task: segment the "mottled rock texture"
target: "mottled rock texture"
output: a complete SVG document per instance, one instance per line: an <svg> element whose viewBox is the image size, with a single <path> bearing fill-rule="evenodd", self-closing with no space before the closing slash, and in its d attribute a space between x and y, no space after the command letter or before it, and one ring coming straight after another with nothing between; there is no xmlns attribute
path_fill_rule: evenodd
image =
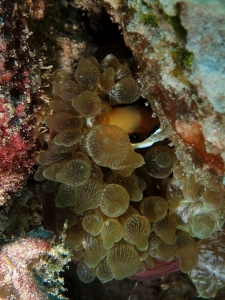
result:
<svg viewBox="0 0 225 300"><path fill-rule="evenodd" d="M148 98L160 119L162 127L168 131L169 136L177 148L177 153L180 159L184 156L189 158L189 165L186 158L186 167L194 170L204 181L219 182L217 187L223 189L222 180L224 173L224 107L223 73L224 63L224 35L223 26L224 5L219 1L214 5L204 1L145 1L101 1L107 11L121 26L126 44L130 47L139 64L139 76L143 95ZM221 174L221 178L216 175Z"/></svg>

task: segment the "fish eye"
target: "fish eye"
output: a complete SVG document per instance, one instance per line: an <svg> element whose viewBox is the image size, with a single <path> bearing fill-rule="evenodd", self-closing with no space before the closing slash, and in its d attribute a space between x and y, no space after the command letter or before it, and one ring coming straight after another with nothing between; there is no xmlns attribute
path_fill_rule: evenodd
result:
<svg viewBox="0 0 225 300"><path fill-rule="evenodd" d="M141 134L143 133L137 132L132 132L134 133L129 133L129 138L131 143L138 143L144 141L145 137L146 139L145 135Z"/></svg>

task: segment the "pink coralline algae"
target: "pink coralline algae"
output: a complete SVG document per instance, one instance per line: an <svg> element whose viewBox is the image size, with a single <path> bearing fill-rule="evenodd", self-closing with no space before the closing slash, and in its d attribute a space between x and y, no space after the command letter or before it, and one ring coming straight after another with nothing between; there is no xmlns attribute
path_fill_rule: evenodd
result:
<svg viewBox="0 0 225 300"><path fill-rule="evenodd" d="M35 261L41 257L39 256L50 250L51 244L51 240L49 239L39 238L31 235L24 238L19 239L13 243L8 244L3 247L0 253L0 291L1 299L8 299L13 295L18 299L29 300L34 299L39 300L43 300L48 299L48 297L44 290L39 287L36 282L31 267L35 266Z"/></svg>
<svg viewBox="0 0 225 300"><path fill-rule="evenodd" d="M33 140L29 135L31 131L32 125L32 118L30 118L26 119L26 106L22 103L20 103L15 107L13 107L7 98L0 98L0 159L1 163L0 168L0 204L2 205L4 202L4 195L8 192L16 192L21 186L25 181L27 176L31 170L34 163L29 153L33 148ZM12 125L15 122L21 122L21 124ZM23 123L23 119L25 119L27 120Z"/></svg>
<svg viewBox="0 0 225 300"><path fill-rule="evenodd" d="M21 59L19 50L13 49L12 45L16 40L17 28L12 25L13 22L9 20L9 16L5 15L4 25L0 39L0 205L6 204L7 199L10 199L12 194L19 191L19 189L25 185L27 177L31 173L34 162L34 156L32 155L34 147L33 128L34 119L32 111L30 108L31 88L29 66L21 68L22 63L18 63ZM4 10L2 6L0 10Z"/></svg>

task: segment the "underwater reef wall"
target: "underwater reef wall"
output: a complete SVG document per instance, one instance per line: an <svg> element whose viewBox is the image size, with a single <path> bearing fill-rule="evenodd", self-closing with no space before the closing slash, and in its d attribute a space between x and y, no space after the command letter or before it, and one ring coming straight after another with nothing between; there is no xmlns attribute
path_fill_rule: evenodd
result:
<svg viewBox="0 0 225 300"><path fill-rule="evenodd" d="M107 270L108 279L124 277L134 274L133 279L143 281L156 275L149 274L154 262L146 256L146 251L151 252L151 258L163 260L166 264L158 271L159 276L165 275L171 263L171 270L177 270L179 261L181 270L188 274L202 298L214 297L225 284L224 271L225 244L224 240L225 202L224 168L225 158L225 97L224 93L225 41L224 21L225 7L222 1L170 1L101 0L97 1L49 1L3 2L1 9L3 13L0 66L1 84L0 113L0 175L1 181L2 233L11 244L2 248L0 256L2 270L11 265L8 254L14 242L15 250L26 244L36 245L39 237L25 237L19 240L7 231L9 220L13 215L18 193L24 187L35 163L41 164L35 176L37 180L51 180L44 183L42 215L46 227L62 237L56 240L56 245L64 244L68 256L47 240L31 258L31 263L46 251L52 253L46 259L49 263L40 266L33 264L42 280L36 285L33 276L28 277L40 299L47 299L46 293L38 288L45 283L48 291L60 289L56 278L46 279L43 269L54 270L58 274L73 252L73 259L80 262L77 272L83 281L95 278L96 265L100 264L96 272ZM124 157L106 163L94 141L101 127L103 140L109 133L109 125L100 125L96 119L94 125L79 125L78 119L86 124L100 112L104 114L114 106L118 97L119 83L125 91L127 78L132 79L127 67L131 68L136 82L133 86L134 102L140 94L149 102L164 134L168 137L176 155L176 160L172 167L173 175L158 178L148 170L149 176L137 170L143 162L143 158L135 161L133 151L126 165L121 167L128 155L128 141L122 132L124 144L120 150ZM110 38L101 41L101 20L106 13L110 16L112 23L118 24L129 53L134 57L134 65L130 62L100 62L108 53L95 51L104 44L110 42ZM119 213L106 212L110 207L98 199L94 206L86 206L71 197L72 191L81 198L87 195L93 181L89 174L102 177L102 171L105 177L102 186L105 202L110 198L110 187L114 186L114 191L123 192L125 205ZM133 213L140 227L145 227L144 245L122 232L131 219L122 215L128 207L129 203L135 206ZM105 260L106 254L111 246L102 247L99 236L100 231L105 244L108 229L88 229L88 224L99 218L108 226L108 219L120 232L113 239L115 246ZM122 276L114 266L113 261L122 251L133 254L133 270ZM157 196L163 211L161 216L156 219L144 211L144 203L152 196ZM83 93L92 93L93 89L98 94L110 93L108 98L93 98L89 104L91 110L81 104L84 99ZM80 173L72 178L68 171L71 159L79 163L73 167L76 172L81 165L88 171L84 180ZM76 115L70 123L82 128L82 133L72 129L65 121L70 113ZM150 191L153 185L158 186L159 182L165 187L161 195ZM83 81L82 64L86 63L93 72L83 70L89 83ZM16 289L15 297L22 297L19 290L4 280L4 286ZM27 231L26 227L21 226L18 236ZM192 265L188 264L187 253L192 256ZM106 152L111 154L114 145L110 144ZM93 260L93 253L99 255L97 264ZM91 246L95 241L98 249L93 252ZM84 60L94 54L99 62L94 59ZM77 93L74 82L82 87ZM110 136L111 140L119 134L114 132ZM111 35L111 43L119 37ZM112 168L114 175L103 168ZM100 92L92 87L97 83ZM68 97L79 97L71 102ZM74 181L79 182L80 187L74 186ZM77 116L74 110L78 111L83 117ZM148 154L143 156L147 164ZM26 266L24 274L30 273ZM32 217L32 210L26 218ZM115 43L118 52L119 44ZM35 230L40 222L34 225Z"/></svg>
<svg viewBox="0 0 225 300"><path fill-rule="evenodd" d="M32 168L35 162L34 151L35 145L33 135L34 121L33 110L31 104L31 97L32 89L36 89L31 80L31 76L32 70L27 42L29 35L27 20L20 18L21 14L20 8L16 9L13 3L1 3L1 23L0 28L1 32L0 41L0 83L1 87L0 96L0 159L1 163L0 168L0 205L12 203L11 198L12 194L19 191L26 183L26 179L32 172Z"/></svg>
<svg viewBox="0 0 225 300"><path fill-rule="evenodd" d="M207 188L215 190L224 196L224 130L225 126L224 109L225 98L223 85L224 77L224 19L225 7L221 0L214 3L207 1L161 1L101 1L106 10L121 27L126 44L130 47L139 64L138 72L140 85L142 86L142 95L148 99L158 116L162 127L168 134L175 147L177 156L187 175L194 174L197 184L201 182ZM213 271L212 260L219 258L224 251L224 243L221 235L222 252L213 251L199 256L205 258L203 263L199 261L198 265L190 275L202 297L215 296L216 290L222 285L223 272ZM208 248L208 242L203 240L201 243L203 248ZM197 202L202 200L198 193ZM203 264L207 265L206 269L202 270ZM193 211L198 210L196 205ZM195 189L190 183L189 187ZM190 198L185 194L186 199ZM219 213L222 213L222 206ZM191 201L195 200L191 196Z"/></svg>
<svg viewBox="0 0 225 300"><path fill-rule="evenodd" d="M181 148L184 141L187 155L192 156L192 164L197 156L202 163L194 164L195 174L198 174L198 167L206 172L208 166L219 174L224 175L224 136L223 132L224 124L223 108L224 102L223 80L224 72L224 45L223 26L224 8L222 3L218 2L215 6L206 1L181 1L183 3L166 1L119 1L111 2L103 1L105 7L115 20L121 26L126 44L131 48L133 53L139 60L140 83L143 87L143 92L155 109L163 127L168 130L169 135L174 144L177 136L181 137L179 143ZM213 142L213 137L218 140Z"/></svg>

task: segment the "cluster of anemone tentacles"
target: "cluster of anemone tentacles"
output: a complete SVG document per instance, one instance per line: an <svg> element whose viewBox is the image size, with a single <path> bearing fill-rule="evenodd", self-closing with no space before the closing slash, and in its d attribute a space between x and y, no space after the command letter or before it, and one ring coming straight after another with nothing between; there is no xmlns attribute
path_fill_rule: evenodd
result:
<svg viewBox="0 0 225 300"><path fill-rule="evenodd" d="M190 272L195 266L198 260L197 238L203 239L211 235L220 225L216 214L213 220L204 210L216 211L222 204L221 196L217 195L217 202L212 201L212 191L205 190L199 191L199 185L196 184L194 176L185 177L182 167L177 161L173 149L167 146L151 147L144 155L134 152L126 132L118 126L103 123L115 105L134 103L140 96L139 88L126 61L119 61L114 55L108 55L100 63L93 57L80 59L74 76L66 74L58 74L54 86L55 99L49 102L49 106L54 113L47 116L44 123L51 129L51 139L48 144L48 150L42 151L38 156L39 167L34 178L44 180L43 191L55 194L56 222L58 233L62 233L64 221L68 219L66 243L73 251L73 259L78 262L77 273L82 282L91 282L96 276L103 282L127 277L154 267L154 259L172 260L177 256L182 272ZM201 191L203 196L197 212L191 213L194 199ZM174 168L174 178L169 177Z"/></svg>

